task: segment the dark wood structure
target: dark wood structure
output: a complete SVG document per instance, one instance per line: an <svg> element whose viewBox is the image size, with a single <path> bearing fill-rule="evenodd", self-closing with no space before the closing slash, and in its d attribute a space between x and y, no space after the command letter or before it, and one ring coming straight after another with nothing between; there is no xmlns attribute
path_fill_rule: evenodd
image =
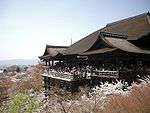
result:
<svg viewBox="0 0 150 113"><path fill-rule="evenodd" d="M149 68L150 64L150 44L149 46L150 40L150 16L149 12L133 17L132 17L112 23L106 25L106 27L96 31L68 47L56 46L46 46L45 52L43 56L39 57L40 59L49 63L49 67L54 66L54 60L59 62L59 67L65 69L66 67L72 70L74 66L76 69L80 68L81 73L75 74L83 76L73 77L75 73L69 74L69 70L67 75L62 73L59 78L50 76L42 75L45 79L45 83L47 83L51 77L50 81L54 81L54 79L58 79L60 84L60 81L65 81L62 83L72 83L73 88L82 82L83 84L87 84L87 81L93 84L97 82L102 79L124 79L128 81L137 79L137 75L144 75ZM88 66L92 67L89 70L85 68L82 71L82 67L86 67L84 66ZM88 71L90 74L90 79L86 76ZM55 73L56 77L59 74ZM63 79L64 76L67 79ZM70 81L66 80L69 79Z"/></svg>

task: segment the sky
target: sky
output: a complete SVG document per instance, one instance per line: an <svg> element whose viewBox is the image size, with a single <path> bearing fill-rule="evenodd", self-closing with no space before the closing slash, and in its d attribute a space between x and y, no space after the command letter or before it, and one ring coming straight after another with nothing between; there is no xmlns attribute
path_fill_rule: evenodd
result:
<svg viewBox="0 0 150 113"><path fill-rule="evenodd" d="M36 59L44 53L45 47L47 45L52 45L69 46L71 43L71 38L73 43L81 39L95 31L103 27L108 23L114 22L123 19L150 11L150 0L0 0L0 60L13 59Z"/></svg>

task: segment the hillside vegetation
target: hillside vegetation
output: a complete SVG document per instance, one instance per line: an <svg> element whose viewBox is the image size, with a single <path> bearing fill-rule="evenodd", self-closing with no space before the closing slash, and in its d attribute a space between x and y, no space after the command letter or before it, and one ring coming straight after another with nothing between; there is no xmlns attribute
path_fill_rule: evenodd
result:
<svg viewBox="0 0 150 113"><path fill-rule="evenodd" d="M43 66L40 64L29 68L25 72L13 73L3 73L0 77L0 94L1 92L0 99L0 112L3 113L33 113L31 112L38 113L150 113L150 77L144 78L142 79L140 84L134 83L129 87L127 83L125 84L121 81L117 81L114 83L109 83L107 82L103 83L99 86L97 86L91 89L88 87L81 87L79 92L73 95L63 90L56 87L51 88L50 92L47 92L48 96L45 96L45 91L42 86L43 79L40 74L43 73ZM124 85L126 85L126 89L123 89Z"/></svg>
<svg viewBox="0 0 150 113"><path fill-rule="evenodd" d="M141 85L134 84L131 90L128 95L114 95L110 96L106 103L106 104L103 109L98 110L98 112L96 113L150 113L150 81L149 78L147 82L145 81L140 84Z"/></svg>

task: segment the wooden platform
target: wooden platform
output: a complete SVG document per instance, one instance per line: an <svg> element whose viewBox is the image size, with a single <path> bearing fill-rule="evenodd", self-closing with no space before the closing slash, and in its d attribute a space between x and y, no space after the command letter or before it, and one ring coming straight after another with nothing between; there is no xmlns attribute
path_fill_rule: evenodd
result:
<svg viewBox="0 0 150 113"><path fill-rule="evenodd" d="M43 79L44 83L44 87L46 90L50 90L52 86L53 87L58 87L68 91L72 93L78 91L79 87L79 86L83 86L89 83L90 79L82 78L76 78L75 80L72 74L62 73L56 73L58 72L54 73L56 72L49 74L42 74Z"/></svg>
<svg viewBox="0 0 150 113"><path fill-rule="evenodd" d="M70 73L64 72L50 71L46 73L42 74L45 89L46 89L50 90L51 88L56 86L66 90L70 92L73 92L78 91L79 86L82 86L87 85L91 87L95 86L100 84L100 82L109 81L113 81L117 79L128 81L132 81L136 79L138 74L141 74L137 71L116 71L100 70L93 70L90 76L87 76L87 73L85 74L74 75ZM132 76L135 75L137 76Z"/></svg>

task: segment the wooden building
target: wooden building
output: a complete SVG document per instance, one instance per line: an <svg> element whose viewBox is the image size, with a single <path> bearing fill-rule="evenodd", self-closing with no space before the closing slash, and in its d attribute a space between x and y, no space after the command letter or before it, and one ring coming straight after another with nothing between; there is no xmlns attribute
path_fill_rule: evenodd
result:
<svg viewBox="0 0 150 113"><path fill-rule="evenodd" d="M49 62L49 66L54 65L53 63L50 63L50 61L58 60L61 68L63 67L62 64L63 65L70 68L70 70L75 67L76 69L84 67L88 66L93 67L90 69L91 74L90 78L92 83L97 82L102 78L133 80L137 78L137 75L144 75L147 70L149 70L150 62L150 14L149 12L136 16L132 17L112 23L108 24L103 28L98 30L73 44L69 47L67 47L57 46L56 48L53 46L47 46L46 48L43 56L39 57L42 60ZM88 80L82 76L83 77L78 77L81 79L73 79L75 78L70 79L71 81ZM68 77L73 76L72 74ZM56 52L51 52L52 50Z"/></svg>

